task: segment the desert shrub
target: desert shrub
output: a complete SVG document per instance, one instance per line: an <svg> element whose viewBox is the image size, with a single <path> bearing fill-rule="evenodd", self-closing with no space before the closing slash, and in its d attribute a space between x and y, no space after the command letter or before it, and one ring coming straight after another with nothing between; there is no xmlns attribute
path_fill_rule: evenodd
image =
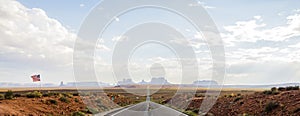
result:
<svg viewBox="0 0 300 116"><path fill-rule="evenodd" d="M241 93L238 93L237 96L241 96Z"/></svg>
<svg viewBox="0 0 300 116"><path fill-rule="evenodd" d="M276 87L272 87L271 90L272 91L277 91L277 88Z"/></svg>
<svg viewBox="0 0 300 116"><path fill-rule="evenodd" d="M21 97L23 95L19 94L14 94L14 97Z"/></svg>
<svg viewBox="0 0 300 116"><path fill-rule="evenodd" d="M279 91L285 91L287 89L283 87L279 87L278 90Z"/></svg>
<svg viewBox="0 0 300 116"><path fill-rule="evenodd" d="M291 89L295 90L299 90L299 86L295 86Z"/></svg>
<svg viewBox="0 0 300 116"><path fill-rule="evenodd" d="M4 98L6 97L2 94L0 94L0 100L6 99Z"/></svg>
<svg viewBox="0 0 300 116"><path fill-rule="evenodd" d="M262 94L269 95L276 95L280 93L278 91L274 91L266 90L262 92L264 93Z"/></svg>
<svg viewBox="0 0 300 116"><path fill-rule="evenodd" d="M287 92L288 91L293 90L293 87L291 86L287 86L289 87L286 87Z"/></svg>
<svg viewBox="0 0 300 116"><path fill-rule="evenodd" d="M14 96L12 91L10 90L8 90L4 95L5 99L13 99Z"/></svg>
<svg viewBox="0 0 300 116"><path fill-rule="evenodd" d="M99 113L98 109L90 107L87 107L86 110L86 112L93 114L95 114Z"/></svg>
<svg viewBox="0 0 300 116"><path fill-rule="evenodd" d="M188 115L189 116L198 116L198 114L190 110L186 110L188 111L184 111L183 113Z"/></svg>
<svg viewBox="0 0 300 116"><path fill-rule="evenodd" d="M275 102L270 102L266 104L265 108L265 112L270 112L278 107L279 107L279 103Z"/></svg>
<svg viewBox="0 0 300 116"><path fill-rule="evenodd" d="M60 97L59 100L63 102L68 103L70 102L69 99L64 96Z"/></svg>
<svg viewBox="0 0 300 116"><path fill-rule="evenodd" d="M72 116L85 116L85 113L79 111L77 112L72 113Z"/></svg>
<svg viewBox="0 0 300 116"><path fill-rule="evenodd" d="M92 95L88 92L82 92L78 95L85 96L89 96Z"/></svg>
<svg viewBox="0 0 300 116"><path fill-rule="evenodd" d="M79 93L73 93L73 96L79 96Z"/></svg>
<svg viewBox="0 0 300 116"><path fill-rule="evenodd" d="M73 97L73 94L69 93L62 93L62 95L66 97L71 98Z"/></svg>
<svg viewBox="0 0 300 116"><path fill-rule="evenodd" d="M236 102L244 98L240 96L238 98L237 96L234 100L234 102Z"/></svg>
<svg viewBox="0 0 300 116"><path fill-rule="evenodd" d="M195 96L196 97L206 97L204 95L200 93L196 93Z"/></svg>
<svg viewBox="0 0 300 116"><path fill-rule="evenodd" d="M57 105L57 101L53 99L51 99L50 98L49 103Z"/></svg>
<svg viewBox="0 0 300 116"><path fill-rule="evenodd" d="M45 97L49 97L50 96L49 93L45 93L41 96Z"/></svg>
<svg viewBox="0 0 300 116"><path fill-rule="evenodd" d="M78 98L75 98L74 100L75 102L79 102Z"/></svg>
<svg viewBox="0 0 300 116"><path fill-rule="evenodd" d="M199 113L199 109L193 109L192 111L197 114Z"/></svg>
<svg viewBox="0 0 300 116"><path fill-rule="evenodd" d="M262 92L264 93L262 94L271 95L272 93L272 91L266 90Z"/></svg>
<svg viewBox="0 0 300 116"><path fill-rule="evenodd" d="M50 92L49 91L48 96L59 96L61 94L59 93Z"/></svg>
<svg viewBox="0 0 300 116"><path fill-rule="evenodd" d="M37 91L33 91L35 92L30 92L26 94L26 97L29 98L40 98L44 95L43 94Z"/></svg>

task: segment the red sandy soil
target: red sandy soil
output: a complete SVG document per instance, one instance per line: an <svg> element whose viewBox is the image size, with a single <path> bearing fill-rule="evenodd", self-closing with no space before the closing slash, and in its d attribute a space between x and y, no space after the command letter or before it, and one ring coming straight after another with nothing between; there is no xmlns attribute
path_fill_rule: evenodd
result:
<svg viewBox="0 0 300 116"><path fill-rule="evenodd" d="M280 92L279 94L275 95L266 95L260 92L258 92L254 94L246 95L231 97L222 97L218 99L216 103L211 110L209 114L212 114L216 116L232 116L245 115L245 114L249 115L270 116L300 116L300 91L294 90L296 91L288 91ZM194 99L188 107L191 109L199 108L201 104L203 99ZM280 105L269 112L265 112L266 105L271 102L275 102L279 104Z"/></svg>
<svg viewBox="0 0 300 116"><path fill-rule="evenodd" d="M79 102L75 102L74 99L70 99L70 102L68 103L62 102L58 100L60 98L53 97L33 98L29 98L21 97L10 100L1 100L0 103L0 115L16 115L21 116L25 115L27 116L46 115L69 115L74 112L79 111L85 108L85 106L81 100L80 99L80 97L74 97L76 96L73 97L79 99L80 101ZM56 100L58 105L52 104L47 100L51 100L50 99Z"/></svg>
<svg viewBox="0 0 300 116"><path fill-rule="evenodd" d="M218 99L216 103L213 107L209 112L210 115L221 116L237 116L245 114L252 115L267 116L271 115L280 116L300 116L300 90L294 90L292 91L283 91L276 95L267 95L259 92L252 94L244 94L239 96L225 97L223 96ZM32 98L20 97L10 100L0 100L0 116L5 115L36 116L43 115L70 115L75 112L85 110L87 107L83 102L79 96L74 96L68 99L71 101L69 103L61 102L58 97L52 96L53 97ZM101 95L83 96L83 99L88 96L89 101L85 101L85 103L92 104L91 106L98 109L101 113L101 111L113 109L120 106L114 105L106 99L114 94L110 94L106 95ZM190 99L190 95L186 95L176 97L174 101L172 102L175 106L182 107L182 109L195 110L199 109L202 103L203 97L198 97ZM114 102L120 105L122 104L126 105L134 103L135 96L131 95L115 93L116 98ZM268 112L265 111L266 105L271 102L276 102L279 106ZM167 95L161 93L161 94L152 97L156 99L160 98L167 99ZM57 101L57 105L49 103L50 98ZM191 101L187 108L185 107L184 102L187 101ZM79 100L79 102L75 102L75 98ZM141 98L142 102L145 98Z"/></svg>

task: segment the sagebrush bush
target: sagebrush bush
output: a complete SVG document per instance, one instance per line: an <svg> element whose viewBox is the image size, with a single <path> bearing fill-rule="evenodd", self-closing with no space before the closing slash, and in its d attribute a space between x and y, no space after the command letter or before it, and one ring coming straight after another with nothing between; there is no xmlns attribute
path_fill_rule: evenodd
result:
<svg viewBox="0 0 300 116"><path fill-rule="evenodd" d="M4 98L6 97L2 94L0 94L0 100L6 99Z"/></svg>
<svg viewBox="0 0 300 116"><path fill-rule="evenodd" d="M75 102L79 102L78 98L75 98L74 102L75 100Z"/></svg>
<svg viewBox="0 0 300 116"><path fill-rule="evenodd" d="M279 103L275 102L272 101L272 102L267 103L265 107L265 112L270 112L278 107L279 107Z"/></svg>
<svg viewBox="0 0 300 116"><path fill-rule="evenodd" d="M21 97L23 95L19 94L14 94L14 97Z"/></svg>
<svg viewBox="0 0 300 116"><path fill-rule="evenodd" d="M280 93L278 91L274 91L266 90L262 92L264 93L262 94L271 95L276 95Z"/></svg>
<svg viewBox="0 0 300 116"><path fill-rule="evenodd" d="M188 111L184 111L183 113L188 115L189 116L198 116L198 114L190 110L186 110Z"/></svg>
<svg viewBox="0 0 300 116"><path fill-rule="evenodd" d="M85 113L79 111L77 112L72 113L72 116L85 116Z"/></svg>
<svg viewBox="0 0 300 116"><path fill-rule="evenodd" d="M283 87L279 87L278 90L279 91L285 91L287 89Z"/></svg>
<svg viewBox="0 0 300 116"><path fill-rule="evenodd" d="M12 91L10 90L8 90L4 95L5 99L13 99L14 96Z"/></svg>
<svg viewBox="0 0 300 116"><path fill-rule="evenodd" d="M48 96L59 96L61 94L59 93L50 92L49 91Z"/></svg>
<svg viewBox="0 0 300 116"><path fill-rule="evenodd" d="M71 95L75 96L79 96L79 93L74 93Z"/></svg>
<svg viewBox="0 0 300 116"><path fill-rule="evenodd" d="M234 100L234 102L236 102L244 98L241 96L238 97L237 96Z"/></svg>
<svg viewBox="0 0 300 116"><path fill-rule="evenodd" d="M26 95L27 98L40 98L44 95L43 94L37 91L33 91L35 92L28 92Z"/></svg>
<svg viewBox="0 0 300 116"><path fill-rule="evenodd" d="M62 93L62 95L66 97L71 98L73 97L73 94L69 93Z"/></svg>
<svg viewBox="0 0 300 116"><path fill-rule="evenodd" d="M271 90L272 91L277 91L277 88L276 87L272 87Z"/></svg>
<svg viewBox="0 0 300 116"><path fill-rule="evenodd" d="M57 105L57 101L53 99L51 99L48 101L52 104L53 104Z"/></svg>
<svg viewBox="0 0 300 116"><path fill-rule="evenodd" d="M60 97L59 100L63 102L68 103L70 102L69 99L64 96Z"/></svg>

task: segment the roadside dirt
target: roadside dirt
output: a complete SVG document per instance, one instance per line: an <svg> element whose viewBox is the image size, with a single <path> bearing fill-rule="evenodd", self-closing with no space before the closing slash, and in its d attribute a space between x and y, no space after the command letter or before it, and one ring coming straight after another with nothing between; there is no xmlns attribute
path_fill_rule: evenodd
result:
<svg viewBox="0 0 300 116"><path fill-rule="evenodd" d="M71 101L68 103L62 102L58 99L60 98L53 97L33 98L29 98L21 97L10 100L1 100L0 103L0 115L16 115L20 116L24 115L28 116L45 115L69 115L73 113L74 112L83 110L86 107L80 99L80 97L75 97L75 95L72 99L68 99ZM58 103L57 104L53 104L48 101L50 100L54 100ZM80 100L76 102L75 103L75 98Z"/></svg>

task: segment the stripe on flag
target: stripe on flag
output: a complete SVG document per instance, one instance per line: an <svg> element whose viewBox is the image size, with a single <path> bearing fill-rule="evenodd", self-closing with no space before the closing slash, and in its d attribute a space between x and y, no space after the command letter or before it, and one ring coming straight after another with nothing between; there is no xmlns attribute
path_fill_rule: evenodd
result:
<svg viewBox="0 0 300 116"><path fill-rule="evenodd" d="M41 81L40 76L41 75L35 75L31 76L31 77L34 83L35 82Z"/></svg>

